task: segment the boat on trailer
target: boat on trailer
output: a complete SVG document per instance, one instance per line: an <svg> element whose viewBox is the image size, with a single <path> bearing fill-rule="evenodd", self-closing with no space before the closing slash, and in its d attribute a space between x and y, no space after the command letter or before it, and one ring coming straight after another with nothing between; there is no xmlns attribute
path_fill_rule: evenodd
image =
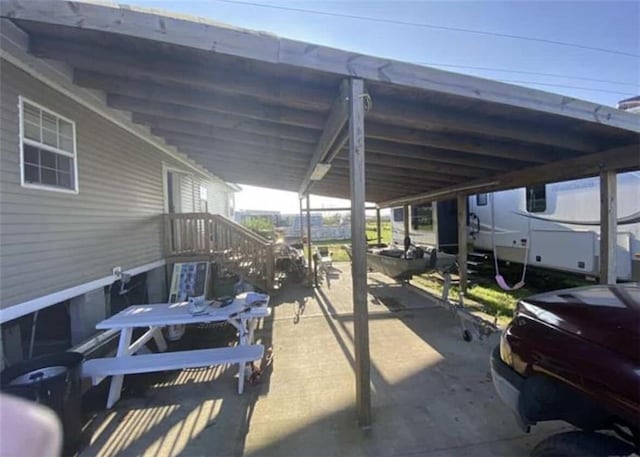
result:
<svg viewBox="0 0 640 457"><path fill-rule="evenodd" d="M455 255L443 253L438 251L434 248L428 247L423 248L410 245L405 249L394 246L376 244L368 246L367 255L367 265L369 269L382 273L396 280L410 280L413 276L437 270L442 271L448 271L455 265L456 259ZM345 248L351 258L351 249L349 245Z"/></svg>

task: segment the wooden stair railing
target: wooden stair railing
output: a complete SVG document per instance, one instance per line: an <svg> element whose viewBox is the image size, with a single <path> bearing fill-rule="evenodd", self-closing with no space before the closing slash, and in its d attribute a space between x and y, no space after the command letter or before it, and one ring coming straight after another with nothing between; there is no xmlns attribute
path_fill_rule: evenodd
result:
<svg viewBox="0 0 640 457"><path fill-rule="evenodd" d="M272 243L251 231L245 227L220 215L204 213L165 214L164 235L166 257L171 259L205 257L221 264L236 274L266 290L272 289L274 285L274 276L275 260Z"/></svg>

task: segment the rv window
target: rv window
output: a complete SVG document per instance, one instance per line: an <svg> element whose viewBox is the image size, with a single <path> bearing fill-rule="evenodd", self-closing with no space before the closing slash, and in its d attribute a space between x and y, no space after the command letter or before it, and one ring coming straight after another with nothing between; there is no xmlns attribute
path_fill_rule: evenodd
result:
<svg viewBox="0 0 640 457"><path fill-rule="evenodd" d="M403 222L404 220L404 209L402 208L395 208L397 209L393 209L393 221L396 222Z"/></svg>
<svg viewBox="0 0 640 457"><path fill-rule="evenodd" d="M477 194L476 197L476 205L479 206L486 206L487 204L487 194L485 193L481 193L483 194Z"/></svg>
<svg viewBox="0 0 640 457"><path fill-rule="evenodd" d="M546 185L537 185L537 186L526 187L526 207L527 211L533 213L546 211L547 204L546 199Z"/></svg>
<svg viewBox="0 0 640 457"><path fill-rule="evenodd" d="M410 207L412 208L411 214L412 216L412 228L415 230L426 230L428 231L433 230L432 205L431 202L426 204L424 204Z"/></svg>
<svg viewBox="0 0 640 457"><path fill-rule="evenodd" d="M78 189L76 156L75 123L51 111L21 97L19 101L21 136L21 186L50 190L56 190L77 193Z"/></svg>

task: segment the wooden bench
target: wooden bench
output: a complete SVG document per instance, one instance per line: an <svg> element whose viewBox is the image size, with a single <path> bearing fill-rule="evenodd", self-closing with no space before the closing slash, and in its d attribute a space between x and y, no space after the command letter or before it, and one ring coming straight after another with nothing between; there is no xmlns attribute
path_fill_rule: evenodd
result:
<svg viewBox="0 0 640 457"><path fill-rule="evenodd" d="M264 345L246 345L208 349L146 354L132 356L90 359L82 364L82 375L93 379L94 385L100 382L104 377L122 375L211 366L227 364L239 364L239 376L238 393L243 394L245 371L245 364L262 358L264 353ZM108 409L113 405L107 405Z"/></svg>

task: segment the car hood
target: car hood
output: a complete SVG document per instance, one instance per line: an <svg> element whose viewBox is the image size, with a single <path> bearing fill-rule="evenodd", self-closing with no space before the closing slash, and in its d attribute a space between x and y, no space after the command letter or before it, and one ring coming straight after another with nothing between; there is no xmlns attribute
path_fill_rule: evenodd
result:
<svg viewBox="0 0 640 457"><path fill-rule="evenodd" d="M532 296L519 302L519 312L529 315L547 324L628 357L635 362L640 363L640 285L636 284L610 286L596 286L563 290Z"/></svg>

